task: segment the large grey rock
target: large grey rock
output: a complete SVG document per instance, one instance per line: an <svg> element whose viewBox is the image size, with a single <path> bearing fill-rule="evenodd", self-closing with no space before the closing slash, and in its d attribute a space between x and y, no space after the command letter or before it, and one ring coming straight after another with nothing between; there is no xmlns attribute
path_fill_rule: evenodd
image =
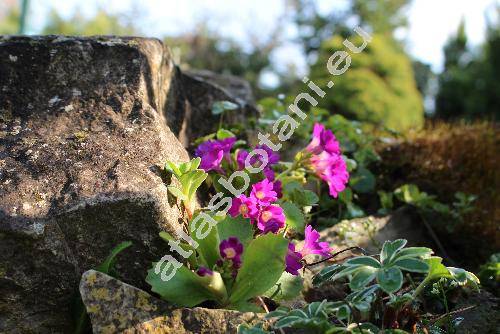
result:
<svg viewBox="0 0 500 334"><path fill-rule="evenodd" d="M172 92L180 89L175 78L176 69L162 43L155 39L131 38L73 38L50 36L46 37L0 37L0 254L0 332L69 332L68 308L82 272L99 264L116 244L128 239L135 244L124 253L117 266L123 280L143 287L146 271L151 262L164 254L164 244L157 238L160 230L175 231L181 216L168 194L157 166L162 165L165 160L184 161L189 157L175 135L181 132L185 110L176 108L178 104Z"/></svg>
<svg viewBox="0 0 500 334"><path fill-rule="evenodd" d="M224 114L224 123L229 124L246 124L253 119L257 119L258 113L251 88L248 82L240 78L229 75L223 75L204 70L182 72L180 76L182 84L183 94L186 98L185 129L182 133L180 138L186 147L196 138L216 131L220 120L221 115L212 115L211 111L213 103L219 101L229 101L234 103L240 107ZM247 136L251 136L250 132L242 134Z"/></svg>
<svg viewBox="0 0 500 334"><path fill-rule="evenodd" d="M93 333L173 333L177 334L222 333L236 333L237 327L240 323L252 323L260 318L254 313L242 313L235 311L198 308L189 309L185 308L176 309L165 302L156 298L141 290L94 270L90 270L83 274L80 285L81 296L91 320Z"/></svg>

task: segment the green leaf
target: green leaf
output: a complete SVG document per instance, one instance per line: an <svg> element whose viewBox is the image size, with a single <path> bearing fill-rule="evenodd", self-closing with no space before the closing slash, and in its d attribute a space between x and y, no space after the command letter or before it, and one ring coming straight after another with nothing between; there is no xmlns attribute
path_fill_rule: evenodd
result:
<svg viewBox="0 0 500 334"><path fill-rule="evenodd" d="M220 241L228 239L230 237L237 237L243 245L245 249L253 238L253 228L249 220L249 219L238 216L234 218L228 215L224 219L217 224L217 228Z"/></svg>
<svg viewBox="0 0 500 334"><path fill-rule="evenodd" d="M357 218L366 216L365 212L358 206L353 203L347 203L347 211L350 218Z"/></svg>
<svg viewBox="0 0 500 334"><path fill-rule="evenodd" d="M480 284L480 281L477 276L476 276L472 273L465 270L461 268L450 267L446 267L452 275L455 280L459 282L459 284L463 285L467 284L471 284L476 287Z"/></svg>
<svg viewBox="0 0 500 334"><path fill-rule="evenodd" d="M407 241L404 239L398 239L393 241L389 241L389 240L384 242L380 256L380 260L382 264L385 264L390 262L395 255L397 251L404 247L406 245Z"/></svg>
<svg viewBox="0 0 500 334"><path fill-rule="evenodd" d="M181 172L175 163L168 161L166 161L165 166L165 170L168 172L172 173L177 176L179 177L183 174Z"/></svg>
<svg viewBox="0 0 500 334"><path fill-rule="evenodd" d="M393 200L393 193L389 192L382 191L378 191L378 194L380 199L380 203L383 209L389 210L393 208L394 205Z"/></svg>
<svg viewBox="0 0 500 334"><path fill-rule="evenodd" d="M320 271L317 275L314 276L313 281L313 286L317 286L332 278L333 276L345 268L345 267L338 264L333 264L333 265L326 267Z"/></svg>
<svg viewBox="0 0 500 334"><path fill-rule="evenodd" d="M303 232L305 227L305 219L302 210L300 209L294 204L290 202L285 202L280 204L284 212L286 219L286 223L288 227L294 230L299 232Z"/></svg>
<svg viewBox="0 0 500 334"><path fill-rule="evenodd" d="M426 278L428 280L433 280L438 279L442 277L447 278L453 278L448 268L442 264L442 258L438 257L431 257L427 259L426 260L427 265L428 263L429 269L428 274Z"/></svg>
<svg viewBox="0 0 500 334"><path fill-rule="evenodd" d="M261 328L256 326L250 327L246 324L241 324L238 326L237 333L238 334L271 334L271 332L264 330Z"/></svg>
<svg viewBox="0 0 500 334"><path fill-rule="evenodd" d="M297 316L287 316L280 319L275 323L274 327L278 328L291 327L298 322L300 322L304 320L304 318Z"/></svg>
<svg viewBox="0 0 500 334"><path fill-rule="evenodd" d="M393 259L393 261L408 258L419 258L426 257L430 256L433 252L433 250L429 248L423 247L407 247L409 248L404 248L397 252L397 253Z"/></svg>
<svg viewBox="0 0 500 334"><path fill-rule="evenodd" d="M352 291L353 290L358 290L363 288L368 284L375 278L377 271L377 269L372 267L363 267L358 270L355 273L350 281L349 285Z"/></svg>
<svg viewBox="0 0 500 334"><path fill-rule="evenodd" d="M214 102L212 106L212 115L218 115L226 111L239 109L238 108L240 107L238 105L232 102L228 101L216 101L218 102Z"/></svg>
<svg viewBox="0 0 500 334"><path fill-rule="evenodd" d="M197 251L202 261L208 268L212 268L220 257L219 250L219 241L217 230L214 226L205 238L197 238L195 230L200 226L205 223L203 217L198 220L197 224L190 223L195 220L199 215L195 215L189 223L190 235L199 245Z"/></svg>
<svg viewBox="0 0 500 334"><path fill-rule="evenodd" d="M213 300L223 304L227 295L225 287L219 272L214 272L213 275L201 277L184 266L181 266L170 280L164 282L161 278L161 271L169 264L165 262L160 267L161 270L156 275L155 270L157 263L153 263L153 268L149 270L145 281L152 286L152 291L157 293L164 299L179 306L192 307L197 305L206 300Z"/></svg>
<svg viewBox="0 0 500 334"><path fill-rule="evenodd" d="M394 193L399 200L403 202L411 204L420 201L422 197L419 189L416 185L412 184L406 184L394 190Z"/></svg>
<svg viewBox="0 0 500 334"><path fill-rule="evenodd" d="M389 268L383 268L379 269L376 276L378 285L380 285L381 289L390 294L395 292L399 290L402 286L403 282L403 275L400 269L393 267Z"/></svg>
<svg viewBox="0 0 500 334"><path fill-rule="evenodd" d="M292 275L287 272L283 272L280 278L273 287L263 294L265 296L278 302L281 301L291 300L295 298L300 295L303 288L303 279L299 276Z"/></svg>
<svg viewBox="0 0 500 334"><path fill-rule="evenodd" d="M421 273L427 273L429 269L429 266L423 261L417 259L409 258L404 258L402 259L396 260L396 261L392 263L392 265L406 271Z"/></svg>
<svg viewBox="0 0 500 334"><path fill-rule="evenodd" d="M96 270L106 274L110 274L113 269L114 265L116 261L116 256L121 252L132 245L132 242L128 241L125 241L116 246L111 252L102 264L97 267Z"/></svg>
<svg viewBox="0 0 500 334"><path fill-rule="evenodd" d="M179 199L183 201L187 200L187 196L185 195L184 194L180 189L175 186L167 186L168 191L174 196Z"/></svg>
<svg viewBox="0 0 500 334"><path fill-rule="evenodd" d="M348 260L343 264L346 266L366 266L376 268L380 268L381 264L377 260L372 257L366 256L357 256L359 257L355 257Z"/></svg>
<svg viewBox="0 0 500 334"><path fill-rule="evenodd" d="M217 139L220 140L228 138L236 137L236 135L230 131L225 129L219 129L216 134Z"/></svg>
<svg viewBox="0 0 500 334"><path fill-rule="evenodd" d="M237 276L230 298L230 303L234 304L240 301L244 301L264 293L272 287L280 278L285 268L285 257L288 247L288 241L280 235L270 234L265 234L258 237L252 241L242 255L242 265Z"/></svg>
<svg viewBox="0 0 500 334"><path fill-rule="evenodd" d="M364 167L359 167L356 172L352 176L352 181L350 182L351 186L356 192L361 193L368 193L372 192L375 188L376 182L375 176L368 169Z"/></svg>
<svg viewBox="0 0 500 334"><path fill-rule="evenodd" d="M353 198L353 194L351 188L347 187L345 190L340 193L339 194L338 196L339 200L346 204L348 204L352 202Z"/></svg>

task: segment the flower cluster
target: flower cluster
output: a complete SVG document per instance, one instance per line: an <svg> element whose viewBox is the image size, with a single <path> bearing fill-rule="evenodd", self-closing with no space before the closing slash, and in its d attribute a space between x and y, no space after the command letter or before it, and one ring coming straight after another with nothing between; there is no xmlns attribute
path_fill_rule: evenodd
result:
<svg viewBox="0 0 500 334"><path fill-rule="evenodd" d="M339 143L332 132L324 127L322 124L316 123L313 130L312 140L306 148L307 151L312 155L309 162L316 175L327 183L329 187L329 192L332 197L337 197L339 193L344 190L349 179L349 175L346 164L342 157Z"/></svg>
<svg viewBox="0 0 500 334"><path fill-rule="evenodd" d="M241 256L243 252L243 245L237 237L229 237L229 238L220 242L219 247L220 259L216 263L217 271L223 273L227 273L231 277L235 277L239 268L241 267ZM209 268L202 266L200 266L196 272L200 276L209 276L213 275L213 271Z"/></svg>
<svg viewBox="0 0 500 334"><path fill-rule="evenodd" d="M243 252L243 245L237 237L229 237L228 239L224 240L220 243L219 248L220 255L223 260L227 260L233 263L232 264L233 268L238 269L241 265L241 255Z"/></svg>
<svg viewBox="0 0 500 334"><path fill-rule="evenodd" d="M226 139L218 140L209 140L203 143L198 146L195 152L195 156L201 157L201 161L200 168L208 172L212 170L222 173L221 164L224 158L229 162L231 161L230 152L233 146L236 141L236 137L231 137Z"/></svg>
<svg viewBox="0 0 500 334"><path fill-rule="evenodd" d="M275 233L285 225L285 216L281 207L280 207L272 203L277 201L281 192L281 184L277 182L272 182L267 179L261 181L252 185L252 189L249 196L242 194L232 200L232 204L228 212L233 217L240 215L245 218L249 218L252 224L256 224L258 229L263 233L267 233L270 232Z"/></svg>
<svg viewBox="0 0 500 334"><path fill-rule="evenodd" d="M298 271L303 267L302 259L306 256L311 254L315 254L323 256L327 256L330 255L331 249L327 242L318 242L320 236L318 232L312 228L312 226L308 225L305 230L305 238L303 248L299 251L295 251L295 244L290 242L288 248L288 252L285 259L286 263L286 271L294 275L299 275Z"/></svg>

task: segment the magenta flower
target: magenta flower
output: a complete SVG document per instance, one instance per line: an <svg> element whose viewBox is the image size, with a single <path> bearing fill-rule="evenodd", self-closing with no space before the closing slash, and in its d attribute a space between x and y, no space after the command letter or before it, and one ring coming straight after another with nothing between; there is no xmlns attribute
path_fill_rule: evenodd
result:
<svg viewBox="0 0 500 334"><path fill-rule="evenodd" d="M200 276L212 276L213 274L213 273L209 268L202 266L200 266L197 271L197 274Z"/></svg>
<svg viewBox="0 0 500 334"><path fill-rule="evenodd" d="M331 248L327 242L318 242L320 235L317 231L313 229L311 225L307 225L305 231L305 236L304 245L299 253L304 257L309 254L316 254L324 256L330 255Z"/></svg>
<svg viewBox="0 0 500 334"><path fill-rule="evenodd" d="M340 154L340 145L336 138L330 129L326 129L321 123L317 123L314 125L312 139L306 149L310 152L314 154L319 154L324 151L333 154Z"/></svg>
<svg viewBox="0 0 500 334"><path fill-rule="evenodd" d="M265 158L258 154L253 155L249 162L250 165L256 167L260 166L260 164L255 165L257 162L266 163L264 167L265 170L271 170L269 167L278 163L280 158L279 154L275 152L266 145L259 145L254 148L257 149L263 149L267 154L267 163ZM238 151L236 158L239 170L245 169L245 163L247 158L250 153L243 149Z"/></svg>
<svg viewBox="0 0 500 334"><path fill-rule="evenodd" d="M242 149L238 149L236 155L236 159L239 171L245 169L245 161L249 153L246 150Z"/></svg>
<svg viewBox="0 0 500 334"><path fill-rule="evenodd" d="M277 197L280 198L283 196L282 189L282 182L279 180L273 182L273 190L277 193Z"/></svg>
<svg viewBox="0 0 500 334"><path fill-rule="evenodd" d="M286 262L286 271L294 275L298 275L298 270L302 268L302 264L301 260L306 256L310 254L316 254L327 257L326 256L330 255L331 249L327 242L319 242L319 238L320 236L318 232L311 227L313 226L307 225L305 231L305 237L304 244L301 250L297 252L293 243L289 244L288 252L285 260Z"/></svg>
<svg viewBox="0 0 500 334"><path fill-rule="evenodd" d="M295 251L295 246L294 244L290 242L288 246L288 251L285 259L286 265L285 271L293 275L299 275L298 269L299 271L303 266L301 262L302 256L300 253Z"/></svg>
<svg viewBox="0 0 500 334"><path fill-rule="evenodd" d="M220 164L225 157L230 162L230 151L236 140L235 136L221 140L209 140L203 143L198 146L195 152L195 156L201 157L201 161L200 168L206 171L215 170L220 172L221 168Z"/></svg>
<svg viewBox="0 0 500 334"><path fill-rule="evenodd" d="M265 179L253 185L252 184L251 197L255 198L258 204L263 205L268 205L273 202L277 201L277 193L273 189L275 185L267 179Z"/></svg>
<svg viewBox="0 0 500 334"><path fill-rule="evenodd" d="M349 179L349 175L346 164L342 157L336 154L331 154L325 151L324 151L317 155L313 155L310 160L311 165L316 175L327 183L329 187L329 192L332 197L337 197L338 193L344 190Z"/></svg>
<svg viewBox="0 0 500 334"><path fill-rule="evenodd" d="M267 154L267 160L268 160L266 165L269 166L270 166L274 165L278 163L280 159L280 154L274 151L266 145L259 145L255 147L257 148L255 149L263 149ZM258 155L255 156L259 158L259 160L263 161L262 160L261 157Z"/></svg>
<svg viewBox="0 0 500 334"><path fill-rule="evenodd" d="M252 197L248 197L242 194L237 197L232 199L232 204L228 212L232 217L236 217L241 214L245 218L255 218L258 213L257 203L256 199Z"/></svg>
<svg viewBox="0 0 500 334"><path fill-rule="evenodd" d="M269 167L265 167L262 172L266 178L270 181L274 181L275 177L275 174L273 169Z"/></svg>
<svg viewBox="0 0 500 334"><path fill-rule="evenodd" d="M285 216L281 207L274 205L268 205L270 206L262 207L258 217L257 226L264 234L269 232L276 233L277 231L285 226Z"/></svg>
<svg viewBox="0 0 500 334"><path fill-rule="evenodd" d="M237 237L229 237L228 239L224 240L220 243L219 248L220 254L222 258L232 261L233 267L238 268L242 262L240 258L243 251L243 246Z"/></svg>

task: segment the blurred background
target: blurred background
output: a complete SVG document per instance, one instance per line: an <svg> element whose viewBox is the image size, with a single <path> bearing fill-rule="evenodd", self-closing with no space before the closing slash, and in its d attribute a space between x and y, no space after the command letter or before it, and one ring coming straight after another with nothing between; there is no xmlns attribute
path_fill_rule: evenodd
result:
<svg viewBox="0 0 500 334"><path fill-rule="evenodd" d="M250 82L258 98L294 93L302 87L301 78L305 75L319 83L326 80L324 64L332 49L341 47L341 37L348 36L355 25L361 24L376 37L369 51L360 55L348 73L340 78L336 93L322 101L322 107L358 119L385 126L396 131L423 126L424 118L452 120L461 119L498 119L500 107L500 59L499 0L452 0L430 1L392 0L283 0L213 1L111 0L107 1L47 0L1 0L0 5L0 34L126 35L156 37L163 40L172 49L177 63L183 68L205 69L242 77Z"/></svg>

